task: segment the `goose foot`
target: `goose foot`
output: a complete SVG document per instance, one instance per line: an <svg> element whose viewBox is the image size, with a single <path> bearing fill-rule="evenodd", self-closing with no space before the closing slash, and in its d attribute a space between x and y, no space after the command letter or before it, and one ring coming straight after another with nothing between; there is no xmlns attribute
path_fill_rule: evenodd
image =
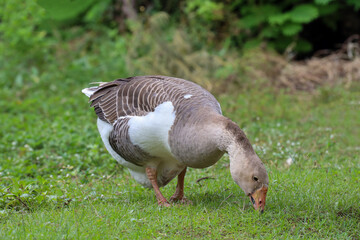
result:
<svg viewBox="0 0 360 240"><path fill-rule="evenodd" d="M175 202L185 205L191 205L193 204L192 201L183 196L179 197L181 196L176 196L175 194L170 198L170 202Z"/></svg>
<svg viewBox="0 0 360 240"><path fill-rule="evenodd" d="M159 188L157 181L157 169L155 168L146 167L146 172L147 176L151 183L155 193L158 203L159 206L169 207L171 206L170 204L162 194Z"/></svg>
<svg viewBox="0 0 360 240"><path fill-rule="evenodd" d="M192 204L192 201L188 200L185 196L184 198L184 179L186 172L186 168L187 170L186 166L183 171L178 175L178 181L174 195L170 198L170 201L173 202L178 202L182 204L186 204L187 205Z"/></svg>
<svg viewBox="0 0 360 240"><path fill-rule="evenodd" d="M158 201L158 206L165 207L171 207L171 204L167 201Z"/></svg>

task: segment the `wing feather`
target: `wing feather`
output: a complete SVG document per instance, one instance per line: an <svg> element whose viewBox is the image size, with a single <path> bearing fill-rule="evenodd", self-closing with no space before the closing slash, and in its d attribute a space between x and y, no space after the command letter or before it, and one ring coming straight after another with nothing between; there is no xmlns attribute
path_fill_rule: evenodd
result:
<svg viewBox="0 0 360 240"><path fill-rule="evenodd" d="M130 116L143 116L154 111L157 106L166 101L171 101L174 106L176 114L175 125L188 119L192 112L202 108L211 109L221 114L221 110L219 104L213 96L207 91L201 87L191 82L182 79L162 76L141 76L122 79L118 79L112 82L102 83L93 93L90 97L91 107L94 107L95 112L100 119L114 126L114 128L109 137L110 144L114 150L127 161L137 165L142 165L153 157L138 146L132 144L128 132L129 128L128 123ZM184 95L192 95L191 98L184 98Z"/></svg>
<svg viewBox="0 0 360 240"><path fill-rule="evenodd" d="M95 108L96 113L101 119L113 124L119 117L132 116L138 112L151 112L160 104L166 101L171 101L177 111L184 107L189 109L190 102L196 102L198 106L205 106L210 107L219 112L221 112L219 105L215 98L208 91L193 83L182 79L160 76L140 76L124 79L120 79L100 85L90 98L91 105L90 106ZM189 94L192 96L190 101L182 97Z"/></svg>

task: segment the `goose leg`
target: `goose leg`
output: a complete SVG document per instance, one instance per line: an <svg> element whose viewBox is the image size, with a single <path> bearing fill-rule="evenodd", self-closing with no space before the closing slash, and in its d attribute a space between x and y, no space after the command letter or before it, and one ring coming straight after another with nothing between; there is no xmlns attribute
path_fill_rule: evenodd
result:
<svg viewBox="0 0 360 240"><path fill-rule="evenodd" d="M191 204L192 202L186 198L184 196L184 180L187 168L185 166L185 168L178 176L178 180L176 188L174 195L170 198L170 201L176 202L180 201L179 202L187 204Z"/></svg>
<svg viewBox="0 0 360 240"><path fill-rule="evenodd" d="M162 194L160 191L157 181L157 172L155 168L146 167L146 173L148 178L150 181L155 192L156 197L158 202L158 205L168 207L170 206L169 202L166 199Z"/></svg>

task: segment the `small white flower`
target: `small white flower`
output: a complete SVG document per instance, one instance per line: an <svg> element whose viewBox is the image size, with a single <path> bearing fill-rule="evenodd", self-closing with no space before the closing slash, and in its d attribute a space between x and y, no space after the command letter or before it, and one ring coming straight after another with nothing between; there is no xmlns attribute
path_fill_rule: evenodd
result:
<svg viewBox="0 0 360 240"><path fill-rule="evenodd" d="M289 165L289 166L293 164L294 163L294 159L291 157L289 157L286 161L287 165Z"/></svg>
<svg viewBox="0 0 360 240"><path fill-rule="evenodd" d="M29 151L33 151L33 149L27 144L25 144L24 147L25 148Z"/></svg>
<svg viewBox="0 0 360 240"><path fill-rule="evenodd" d="M348 103L351 105L360 105L360 101L352 101Z"/></svg>

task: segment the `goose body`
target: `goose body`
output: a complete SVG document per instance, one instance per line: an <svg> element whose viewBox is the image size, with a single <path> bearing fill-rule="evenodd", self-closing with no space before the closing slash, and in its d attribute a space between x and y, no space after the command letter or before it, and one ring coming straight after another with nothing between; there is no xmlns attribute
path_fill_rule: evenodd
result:
<svg viewBox="0 0 360 240"><path fill-rule="evenodd" d="M249 141L239 127L229 119L222 116L220 105L216 99L207 91L198 85L183 79L161 76L138 76L100 84L99 86L83 89L83 93L87 95L98 117L97 124L99 132L107 150L120 164L128 168L134 179L145 187L153 187L159 203L164 206L169 204L160 192L159 187L164 186L178 175L178 185L172 200L183 200L183 185L186 167L204 168L212 165L218 161L225 152L229 152L231 173L235 181L242 187L246 194L250 194L265 186L267 191L268 178L265 169L255 153ZM244 189L245 185L237 176L246 165L250 165L257 175L264 175L262 185L250 190ZM265 206L266 190L262 197ZM241 159L232 159L232 154Z"/></svg>

